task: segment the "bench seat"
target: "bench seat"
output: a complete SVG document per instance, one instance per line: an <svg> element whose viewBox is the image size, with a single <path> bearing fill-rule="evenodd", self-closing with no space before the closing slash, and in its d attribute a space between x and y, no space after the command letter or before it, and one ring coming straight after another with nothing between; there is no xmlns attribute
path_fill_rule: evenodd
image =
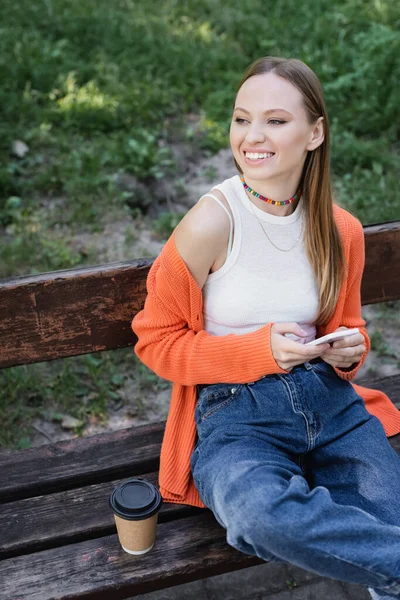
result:
<svg viewBox="0 0 400 600"><path fill-rule="evenodd" d="M39 600L83 598L97 600L121 599L227 572L264 563L260 558L240 553L226 543L226 533L209 510L178 504L164 503L160 511L155 546L148 554L134 558L120 548L112 513L108 505L109 495L119 482L140 475L157 485L160 448L165 426L163 422L4 454L0 455L0 532L0 600ZM363 386L384 390L400 409L400 375L360 381ZM388 440L400 455L400 434Z"/></svg>

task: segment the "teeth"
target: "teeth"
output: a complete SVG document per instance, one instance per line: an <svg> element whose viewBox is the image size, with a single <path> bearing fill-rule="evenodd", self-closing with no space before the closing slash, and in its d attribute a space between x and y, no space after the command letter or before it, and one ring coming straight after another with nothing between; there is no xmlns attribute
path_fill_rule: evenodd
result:
<svg viewBox="0 0 400 600"><path fill-rule="evenodd" d="M256 160L273 157L274 153L250 153L246 152L245 154L247 158L252 160Z"/></svg>

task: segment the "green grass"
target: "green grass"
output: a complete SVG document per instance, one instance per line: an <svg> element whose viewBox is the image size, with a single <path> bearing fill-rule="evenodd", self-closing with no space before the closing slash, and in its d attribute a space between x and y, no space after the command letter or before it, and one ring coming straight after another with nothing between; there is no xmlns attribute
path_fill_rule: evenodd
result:
<svg viewBox="0 0 400 600"><path fill-rule="evenodd" d="M121 0L105 0L1 0L0 15L0 278L97 263L94 251L80 252L71 242L75 231L102 232L109 214L123 211L134 230L134 218L147 212L146 200L115 186L116 175L127 173L146 183L167 176L180 178L180 168L170 151L170 142L180 138L211 154L227 146L230 114L237 84L247 64L265 54L298 57L310 65L322 81L332 128L332 168L339 201L366 224L400 218L398 206L400 106L397 99L400 74L400 6L391 0L283 0L253 0L222 3L218 0ZM77 415L103 411L107 397L113 390L111 379L121 365L110 357L107 368L95 368L97 355L76 359L4 370L0 375L0 416L6 424L0 445L27 445L29 421L47 405L56 402L52 409L57 413L69 407ZM78 372L86 368L85 377L101 399L81 405ZM164 212L154 226L159 235L167 236L180 216ZM22 139L30 148L22 159L10 153L13 140ZM200 126L194 128L188 115L200 117ZM138 377L138 365L128 361ZM152 380L149 370L140 376ZM214 178L212 167L204 176ZM60 379L67 389L57 387Z"/></svg>
<svg viewBox="0 0 400 600"><path fill-rule="evenodd" d="M28 365L24 365L2 370L0 378L2 386L0 396L0 421L2 425L0 432L0 447L19 449L29 447L31 438L35 431L31 423L36 417L58 422L66 415L76 418L81 423L74 432L80 436L85 425L93 419L101 423L105 421L107 409L116 405L120 406L123 398L127 395L124 391L126 386L129 391L128 405L139 415L145 414L145 400L148 390L159 391L169 386L169 382L160 379L139 361L131 348L122 349ZM134 375L137 393L132 397L130 381Z"/></svg>
<svg viewBox="0 0 400 600"><path fill-rule="evenodd" d="M272 2L250 0L245 4L236 0L222 6L215 0L154 0L150 8L146 1L67 0L3 1L0 8L0 104L3 116L0 122L0 218L5 226L11 221L7 203L10 196L21 198L21 207L29 214L35 213L38 196L61 195L77 208L70 213L73 219L90 225L100 217L96 211L81 209L82 204L103 194L106 203L122 201L113 186L114 173L127 171L147 182L175 169L167 144L177 132L190 138L190 126L184 123L188 112L203 116L200 138L192 141L213 152L227 144L227 131L235 88L245 67L256 58L268 54L299 57L310 65L320 78L324 88L333 131L333 171L342 202L354 210L364 222L398 218L395 184L398 178L398 149L400 110L396 95L400 71L399 7L396 3L383 0L298 1ZM11 142L22 138L31 150L22 160L10 155Z"/></svg>

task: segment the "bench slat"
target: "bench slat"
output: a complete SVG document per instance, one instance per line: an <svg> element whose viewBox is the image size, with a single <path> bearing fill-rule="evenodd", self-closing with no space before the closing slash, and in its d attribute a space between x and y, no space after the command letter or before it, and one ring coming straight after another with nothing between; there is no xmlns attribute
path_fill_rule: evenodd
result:
<svg viewBox="0 0 400 600"><path fill-rule="evenodd" d="M126 262L46 273L38 275L0 281L0 336L2 340L0 347L0 368L105 350L130 346L137 340L130 326L132 318L143 306L146 293L146 278L153 259L141 259Z"/></svg>
<svg viewBox="0 0 400 600"><path fill-rule="evenodd" d="M141 259L119 263L61 271L0 281L0 368L14 365L25 364L110 349L131 346L136 343L136 337L130 327L133 316L143 307L146 294L146 280L149 269L154 259ZM362 303L367 304L400 298L400 221L365 226L366 252L366 262L362 286Z"/></svg>
<svg viewBox="0 0 400 600"><path fill-rule="evenodd" d="M0 559L62 545L115 533L115 525L113 516L108 504L108 499L112 491L121 480L88 486L49 495L12 502L2 505L0 516ZM159 514L159 523L188 517L208 510L180 504L164 503ZM392 446L400 456L400 434L388 439ZM141 475L153 484L158 486L158 472Z"/></svg>
<svg viewBox="0 0 400 600"><path fill-rule="evenodd" d="M364 227L365 237L365 265L361 289L362 305L395 300L400 298L400 280L399 276L400 268L400 221L382 223Z"/></svg>
<svg viewBox="0 0 400 600"><path fill-rule="evenodd" d="M47 495L6 503L1 506L0 519L0 560L11 557L85 540L112 534L116 532L114 517L108 503L109 496L114 489L128 478L110 482L83 487ZM159 522L165 522L194 515L209 510L181 504L163 503L159 515ZM140 475L158 487L158 471ZM130 477L136 477L133 472Z"/></svg>
<svg viewBox="0 0 400 600"><path fill-rule="evenodd" d="M259 558L241 553L226 543L226 532L215 519L210 510L200 515L158 525L155 545L148 554L141 556L128 555L120 548L117 534L62 547L8 559L0 562L0 600L70 600L77 598L88 600L118 600L210 576L265 563Z"/></svg>
<svg viewBox="0 0 400 600"><path fill-rule="evenodd" d="M359 382L357 381L358 384L365 387L378 390L385 392L395 405L400 409L400 375L393 375L377 378L364 378Z"/></svg>
<svg viewBox="0 0 400 600"><path fill-rule="evenodd" d="M128 476L132 473L139 474L158 470L161 444L165 426L164 422L117 431L65 441L1 455L0 460L0 502L46 494L79 486L108 481Z"/></svg>

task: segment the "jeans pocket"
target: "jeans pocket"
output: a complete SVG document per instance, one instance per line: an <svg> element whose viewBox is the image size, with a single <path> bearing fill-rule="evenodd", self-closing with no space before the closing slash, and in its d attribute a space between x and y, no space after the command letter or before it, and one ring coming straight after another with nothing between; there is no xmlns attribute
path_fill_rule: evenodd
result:
<svg viewBox="0 0 400 600"><path fill-rule="evenodd" d="M231 403L239 394L244 384L233 384L221 383L219 384L213 384L209 385L200 392L196 409L198 418L203 421L222 409L224 407Z"/></svg>

